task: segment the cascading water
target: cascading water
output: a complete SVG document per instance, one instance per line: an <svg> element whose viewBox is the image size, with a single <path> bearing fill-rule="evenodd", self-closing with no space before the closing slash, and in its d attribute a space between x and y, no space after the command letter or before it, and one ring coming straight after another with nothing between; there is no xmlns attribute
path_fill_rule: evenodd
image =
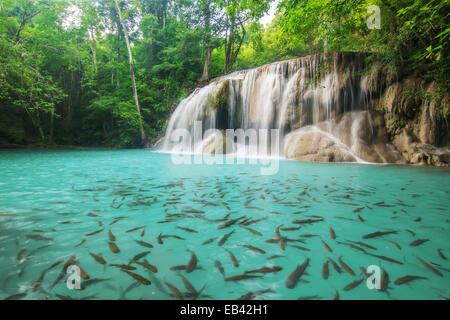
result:
<svg viewBox="0 0 450 320"><path fill-rule="evenodd" d="M376 112L371 99L372 94L367 89L367 76L364 76L364 55L335 53L328 55L315 55L270 64L249 70L236 72L216 79L203 88L197 89L177 107L170 120L160 150L164 152L215 153L217 145L213 141L218 136L225 141L225 129L262 130L279 129L281 150L270 155L309 161L380 162L396 162L401 155L387 142L383 121ZM193 137L199 134L193 124L201 120L203 133L209 129L217 129L200 138L192 145L182 141L171 141L172 134L178 129L184 129ZM255 156L255 149L239 146L231 152L243 153L248 156Z"/></svg>

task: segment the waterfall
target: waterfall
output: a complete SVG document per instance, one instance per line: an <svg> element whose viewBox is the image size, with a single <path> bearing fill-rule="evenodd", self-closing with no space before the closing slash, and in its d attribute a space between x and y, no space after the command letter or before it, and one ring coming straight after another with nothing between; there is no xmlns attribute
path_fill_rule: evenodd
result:
<svg viewBox="0 0 450 320"><path fill-rule="evenodd" d="M226 141L225 129L279 130L281 147L278 153L269 155L309 161L382 162L395 162L398 156L397 152L385 138L383 121L373 108L372 94L367 87L367 78L364 74L364 55L336 53L325 55L315 55L268 64L254 69L236 72L212 80L208 85L197 89L179 104L169 121L160 151L165 152L214 153L218 146L214 142L216 138ZM172 134L179 129L184 129L190 136L198 138L194 144L188 144L185 140L171 141ZM202 133L209 132L201 138L195 125L195 121L201 121ZM255 156L255 148L250 148L245 152L249 156ZM236 146L231 152L243 152L242 146Z"/></svg>

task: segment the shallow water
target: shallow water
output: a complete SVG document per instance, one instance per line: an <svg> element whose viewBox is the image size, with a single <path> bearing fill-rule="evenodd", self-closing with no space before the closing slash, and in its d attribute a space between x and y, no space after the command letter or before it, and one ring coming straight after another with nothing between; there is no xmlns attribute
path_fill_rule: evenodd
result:
<svg viewBox="0 0 450 320"><path fill-rule="evenodd" d="M281 161L278 175L262 176L258 165L173 165L169 155L143 150L102 151L0 151L0 299L26 291L25 299L58 299L57 294L74 298L121 299L174 299L165 281L175 286L183 293L187 292L179 275L184 275L198 291L205 286L200 299L236 299L250 291L272 289L255 299L295 299L302 297L332 299L337 290L341 299L439 299L450 296L449 262L438 255L439 248L445 257L450 258L449 232L450 228L450 171L445 169L349 164L324 164ZM68 274L51 288L70 256L76 256L77 262L91 277L110 280L89 285L83 290L69 290L66 283ZM363 277L360 267L366 267L377 264L389 274L389 289L385 292L367 289L366 280L352 290L344 291L346 285ZM137 282L129 275L108 264L128 264L134 256L145 251L151 251L144 259L158 268L156 274L133 262L134 272L151 281L151 285L134 286L124 294L125 289ZM280 266L282 270L275 273L260 274L262 278L226 282L212 260L221 261L227 278L266 266ZM355 272L354 277L342 268L340 274L329 264L328 280L322 278L322 267L328 256L338 263L339 256ZM288 289L285 284L290 273L308 258L309 265L294 289ZM275 239L275 230L280 224L283 228L300 227L300 230L281 230L281 236L304 242L286 241L285 251L276 243L266 243L267 239ZM192 256L188 249L194 251L198 259L197 267L191 272L170 270L173 266L186 265ZM229 219L246 216L230 227L217 229L222 222L207 221L222 218L229 214ZM400 285L393 284L396 279L406 275L422 276L427 278ZM362 247L368 254L346 245L348 240L364 242L378 250ZM43 272L60 259L64 261L44 274L41 286L33 292L33 285ZM109 247L108 229L114 234L120 253L113 253ZM247 225L263 235L255 235L241 225L247 218L256 219L267 218ZM361 238L366 234L392 230L396 233L368 239ZM424 267L416 257L425 261L441 273L442 278ZM102 254L108 265L100 265L89 253ZM239 267L234 267L225 248L231 250L239 262ZM235 231L222 246L218 245L219 238L233 230ZM251 245L266 251L260 254L241 245ZM321 220L313 223L292 224L294 220ZM411 242L418 239L430 239L421 245L411 246ZM141 240L154 245L150 250L135 241ZM373 255L394 259L400 263L389 262ZM216 241L202 246L203 241L216 237ZM330 237L330 226L336 232L336 240ZM188 232L177 227L191 228L198 233ZM327 251L321 240L331 248L332 252ZM157 238L161 233L163 244L158 243ZM49 240L40 240L32 235L38 235ZM137 227L146 227L135 231L126 232ZM314 237L300 237L308 234L318 235ZM305 252L295 245L310 249ZM180 239L163 235L178 235ZM283 256L273 259L267 258L275 255ZM86 242L77 246L84 237Z"/></svg>

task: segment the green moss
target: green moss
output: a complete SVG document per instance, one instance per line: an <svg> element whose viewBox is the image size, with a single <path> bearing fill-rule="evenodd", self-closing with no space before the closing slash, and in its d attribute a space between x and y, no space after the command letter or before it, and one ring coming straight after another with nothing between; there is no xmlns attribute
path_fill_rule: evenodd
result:
<svg viewBox="0 0 450 320"><path fill-rule="evenodd" d="M227 109L228 103L229 80L221 80L215 93L209 95L207 99L207 104L210 109L217 111L219 111L223 109Z"/></svg>

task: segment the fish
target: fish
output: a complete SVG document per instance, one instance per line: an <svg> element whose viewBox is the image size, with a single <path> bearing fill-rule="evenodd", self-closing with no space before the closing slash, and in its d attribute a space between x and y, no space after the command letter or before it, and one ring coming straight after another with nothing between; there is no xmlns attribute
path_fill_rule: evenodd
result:
<svg viewBox="0 0 450 320"><path fill-rule="evenodd" d="M261 254L265 254L267 252L263 250L254 246L250 245L240 245L246 248Z"/></svg>
<svg viewBox="0 0 450 320"><path fill-rule="evenodd" d="M181 270L185 270L186 269L186 265L177 265L179 266L174 266L170 268L170 270L177 271Z"/></svg>
<svg viewBox="0 0 450 320"><path fill-rule="evenodd" d="M380 280L380 288L379 290L383 292L387 292L387 291L389 284L389 276L387 272L383 269L382 268L382 272Z"/></svg>
<svg viewBox="0 0 450 320"><path fill-rule="evenodd" d="M404 230L408 232L414 237L415 237L415 233L413 231L406 229Z"/></svg>
<svg viewBox="0 0 450 320"><path fill-rule="evenodd" d="M243 218L245 217L243 216L241 217L227 221L228 222L225 222L217 227L217 229L223 229L228 227L234 224L238 221L242 219Z"/></svg>
<svg viewBox="0 0 450 320"><path fill-rule="evenodd" d="M203 242L202 245L205 245L211 243L217 239L219 237L215 237L211 238Z"/></svg>
<svg viewBox="0 0 450 320"><path fill-rule="evenodd" d="M361 222L365 222L365 220L358 214L357 216L358 218Z"/></svg>
<svg viewBox="0 0 450 320"><path fill-rule="evenodd" d="M149 248L153 248L153 244L152 246L151 244L144 241L136 240L136 242L142 246Z"/></svg>
<svg viewBox="0 0 450 320"><path fill-rule="evenodd" d="M358 279L350 283L343 288L343 291L348 291L356 287L361 284L364 280L364 278L360 278L362 279Z"/></svg>
<svg viewBox="0 0 450 320"><path fill-rule="evenodd" d="M137 261L142 258L149 254L150 252L151 251L147 251L140 253L136 255L130 260L129 264L131 264L133 262Z"/></svg>
<svg viewBox="0 0 450 320"><path fill-rule="evenodd" d="M321 239L321 241L323 244L326 250L330 252L333 252L333 250L328 246L326 242Z"/></svg>
<svg viewBox="0 0 450 320"><path fill-rule="evenodd" d="M172 293L178 301L179 300L184 300L182 293L174 286L166 281L165 280L165 284L168 286Z"/></svg>
<svg viewBox="0 0 450 320"><path fill-rule="evenodd" d="M157 273L158 271L157 267L153 265L151 265L145 258L143 262L135 261L134 263L138 264L149 270L154 273Z"/></svg>
<svg viewBox="0 0 450 320"><path fill-rule="evenodd" d="M80 246L84 243L85 243L87 239L86 238L82 238L81 242L74 247L79 247Z"/></svg>
<svg viewBox="0 0 450 320"><path fill-rule="evenodd" d="M230 250L226 249L225 249L228 253L232 262L232 263L235 267L239 267L239 265L238 261L235 256Z"/></svg>
<svg viewBox="0 0 450 320"><path fill-rule="evenodd" d="M108 264L111 266L117 267L122 269L131 270L136 270L136 268L132 266L123 264Z"/></svg>
<svg viewBox="0 0 450 320"><path fill-rule="evenodd" d="M357 244L361 246L363 246L367 248L374 249L372 250L377 250L377 248L362 242L354 241L346 240L349 242Z"/></svg>
<svg viewBox="0 0 450 320"><path fill-rule="evenodd" d="M157 242L162 245L163 243L162 237L162 233L160 233L157 238Z"/></svg>
<svg viewBox="0 0 450 320"><path fill-rule="evenodd" d="M305 251L310 251L310 249L308 249L308 248L297 245L293 245L291 244L288 246L293 247L300 250Z"/></svg>
<svg viewBox="0 0 450 320"><path fill-rule="evenodd" d="M30 235L26 235L27 238L35 240L44 241L53 241L54 239L52 238L39 235L36 235L32 234Z"/></svg>
<svg viewBox="0 0 450 320"><path fill-rule="evenodd" d="M87 236L91 236L99 233L103 231L104 229L103 227L102 229L95 231L84 235Z"/></svg>
<svg viewBox="0 0 450 320"><path fill-rule="evenodd" d="M138 282L134 282L129 286L122 292L120 287L120 291L121 291L119 299L122 300L126 299L126 294L129 292L133 289L139 286L141 284Z"/></svg>
<svg viewBox="0 0 450 320"><path fill-rule="evenodd" d="M225 272L223 266L219 260L213 260L213 263L214 265L219 271L223 276L224 278L225 276Z"/></svg>
<svg viewBox="0 0 450 320"><path fill-rule="evenodd" d="M60 273L51 286L50 285L50 290L52 290L56 285L67 273L67 268L72 265L74 265L76 260L76 256L71 256L64 265Z"/></svg>
<svg viewBox="0 0 450 320"><path fill-rule="evenodd" d="M195 288L188 280L188 279L181 274L178 274L178 276L180 276L182 280L183 284L188 291L192 294L197 294L197 290Z"/></svg>
<svg viewBox="0 0 450 320"><path fill-rule="evenodd" d="M442 253L442 249L438 249L437 251L439 256L444 260L446 260L446 258L444 254Z"/></svg>
<svg viewBox="0 0 450 320"><path fill-rule="evenodd" d="M9 296L4 299L5 300L19 300L25 298L27 295L27 293L25 292L21 293L20 293Z"/></svg>
<svg viewBox="0 0 450 320"><path fill-rule="evenodd" d="M83 281L80 286L80 289L83 290L87 288L88 286L102 282L106 281L111 280L111 278L107 278L103 279L99 278L93 278L95 279L86 280L88 281ZM123 270L122 268L121 270Z"/></svg>
<svg viewBox="0 0 450 320"><path fill-rule="evenodd" d="M144 237L146 229L144 228L141 233L140 236L143 237Z"/></svg>
<svg viewBox="0 0 450 320"><path fill-rule="evenodd" d="M409 275L405 275L407 276L400 277L396 279L394 283L397 285L401 285L409 282L412 281L423 279L428 279L428 278L420 276Z"/></svg>
<svg viewBox="0 0 450 320"><path fill-rule="evenodd" d="M410 243L410 246L418 246L430 240L428 239L418 239Z"/></svg>
<svg viewBox="0 0 450 320"><path fill-rule="evenodd" d="M394 263L399 264L403 264L403 263L397 260L387 257L379 255L371 254L372 253L367 253L367 254L378 258L381 259Z"/></svg>
<svg viewBox="0 0 450 320"><path fill-rule="evenodd" d="M255 273L271 273L278 272L282 270L282 267L276 266L272 266L268 267L262 267L258 269L255 270L245 271L244 274Z"/></svg>
<svg viewBox="0 0 450 320"><path fill-rule="evenodd" d="M118 246L113 242L108 242L109 248L111 252L116 253L116 254L120 252L120 250Z"/></svg>
<svg viewBox="0 0 450 320"><path fill-rule="evenodd" d="M322 218L318 219L311 219L295 220L291 222L294 224L310 224L323 221L325 220Z"/></svg>
<svg viewBox="0 0 450 320"><path fill-rule="evenodd" d="M224 279L224 281L238 281L252 279L258 278L262 278L262 276L258 276L252 275L242 274L244 275L240 275L229 277Z"/></svg>
<svg viewBox="0 0 450 320"><path fill-rule="evenodd" d="M124 269L119 269L123 272L124 272L135 279L136 280L140 282L141 284L146 285L150 285L151 283L151 281L136 273L129 271L128 271Z"/></svg>
<svg viewBox="0 0 450 320"><path fill-rule="evenodd" d="M106 261L104 259L101 254L88 253L95 259L95 261L99 263L99 264L106 265Z"/></svg>
<svg viewBox="0 0 450 320"><path fill-rule="evenodd" d="M322 297L318 295L313 295L315 296L303 296L296 299L298 300L315 300L322 299Z"/></svg>
<svg viewBox="0 0 450 320"><path fill-rule="evenodd" d="M301 265L297 266L297 267L288 277L286 281L286 287L290 289L293 289L297 284L300 278L305 271L309 263L309 258L307 258L305 262Z"/></svg>
<svg viewBox="0 0 450 320"><path fill-rule="evenodd" d="M233 229L232 231L224 235L220 240L218 244L220 246L222 246L226 241L235 231Z"/></svg>
<svg viewBox="0 0 450 320"><path fill-rule="evenodd" d="M388 239L384 239L384 240L392 243L397 249L401 250L401 248L399 244L393 241Z"/></svg>
<svg viewBox="0 0 450 320"><path fill-rule="evenodd" d="M44 279L46 273L63 262L63 260L59 260L53 264L48 268L43 271L38 279L33 284L33 292L36 292L40 287Z"/></svg>
<svg viewBox="0 0 450 320"><path fill-rule="evenodd" d="M188 228L177 226L176 228L192 233L198 233L198 231Z"/></svg>
<svg viewBox="0 0 450 320"><path fill-rule="evenodd" d="M17 260L20 261L22 260L22 255L28 250L25 248L23 249L22 249L18 252L17 256Z"/></svg>
<svg viewBox="0 0 450 320"><path fill-rule="evenodd" d="M261 295L265 294L266 293L273 292L273 289L269 288L270 289L261 290L253 292L251 292L251 291L246 294L245 294L240 297L236 299L238 300L252 300L256 298Z"/></svg>
<svg viewBox="0 0 450 320"><path fill-rule="evenodd" d="M383 232L380 231L376 232L364 235L362 238L367 239L382 236L389 234L395 234L399 232L395 231L387 231Z"/></svg>
<svg viewBox="0 0 450 320"><path fill-rule="evenodd" d="M336 235L332 227L331 226L329 230L330 232L330 236L332 239L336 239Z"/></svg>
<svg viewBox="0 0 450 320"><path fill-rule="evenodd" d="M268 257L267 260L272 260L273 259L285 257L286 256L278 255L275 255Z"/></svg>
<svg viewBox="0 0 450 320"><path fill-rule="evenodd" d="M196 255L193 251L189 250L187 251L191 252L191 257L187 265L186 266L186 272L189 273L193 271L197 265L197 260L198 260Z"/></svg>
<svg viewBox="0 0 450 320"><path fill-rule="evenodd" d="M329 258L328 258L329 260L332 264L336 272L338 272L340 274L342 272L339 266L338 265L333 259Z"/></svg>
<svg viewBox="0 0 450 320"><path fill-rule="evenodd" d="M329 260L327 260L324 264L322 268L322 276L324 280L327 280L329 276Z"/></svg>
<svg viewBox="0 0 450 320"><path fill-rule="evenodd" d="M336 289L335 294L333 298L333 300L340 300L340 299L339 293Z"/></svg>
<svg viewBox="0 0 450 320"><path fill-rule="evenodd" d="M116 241L116 238L113 234L111 230L110 231L109 229L108 234L110 241Z"/></svg>
<svg viewBox="0 0 450 320"><path fill-rule="evenodd" d="M355 276L355 274L353 270L345 263L343 262L342 257L339 257L338 262L339 260L339 263L345 271L353 276Z"/></svg>
<svg viewBox="0 0 450 320"><path fill-rule="evenodd" d="M432 272L437 275L441 277L443 277L442 273L423 260L420 258L416 256L415 256L416 258L424 267Z"/></svg>
<svg viewBox="0 0 450 320"><path fill-rule="evenodd" d="M240 226L243 228L256 235L261 236L263 236L261 235L263 234L258 231L251 228L249 228L244 226Z"/></svg>
<svg viewBox="0 0 450 320"><path fill-rule="evenodd" d="M141 226L143 227L136 227L128 230L125 232L129 233L139 230L145 228L145 226Z"/></svg>

